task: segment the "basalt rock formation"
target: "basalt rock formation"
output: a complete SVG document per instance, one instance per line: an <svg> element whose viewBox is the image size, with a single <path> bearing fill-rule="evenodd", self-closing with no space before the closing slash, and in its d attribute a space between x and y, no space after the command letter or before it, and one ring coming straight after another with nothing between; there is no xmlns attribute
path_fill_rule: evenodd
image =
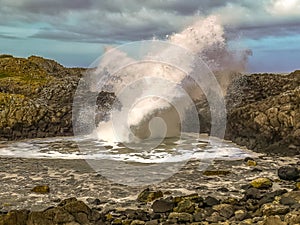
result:
<svg viewBox="0 0 300 225"><path fill-rule="evenodd" d="M13 140L25 138L36 138L73 135L72 120L72 110L73 98L80 78L86 73L87 69L79 68L66 68L54 61L40 57L32 56L26 59L22 58L17 58L7 55L0 56L0 140ZM111 97L105 98L106 95L111 96L111 93L100 93L100 99L109 101ZM101 101L97 104L102 105Z"/></svg>
<svg viewBox="0 0 300 225"><path fill-rule="evenodd" d="M259 74L247 75L240 77L233 82L228 90L227 101L228 113L227 138L241 145L245 145L250 149L261 152L273 153L290 154L300 154L300 71L296 71L288 75L270 74Z"/></svg>

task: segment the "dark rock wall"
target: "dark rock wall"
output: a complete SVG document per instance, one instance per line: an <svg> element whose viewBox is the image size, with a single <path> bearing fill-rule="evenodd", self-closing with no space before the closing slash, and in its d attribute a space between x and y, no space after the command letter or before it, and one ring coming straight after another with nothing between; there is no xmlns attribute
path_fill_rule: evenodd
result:
<svg viewBox="0 0 300 225"><path fill-rule="evenodd" d="M251 149L272 153L300 153L300 71L296 71L288 75L258 74L250 75L241 77L234 81L229 89L227 98L228 106L228 117L227 138L239 144L244 145Z"/></svg>
<svg viewBox="0 0 300 225"><path fill-rule="evenodd" d="M79 80L86 73L87 69L75 68L66 68L52 60L44 59L40 57L32 56L27 59L10 57L4 57L0 58L0 140L13 140L25 138L36 138L73 135L72 118L72 111L73 99ZM113 101L110 93L101 93L104 100L106 95L109 95L109 100ZM103 102L99 101L100 108ZM81 100L86 103L86 98Z"/></svg>

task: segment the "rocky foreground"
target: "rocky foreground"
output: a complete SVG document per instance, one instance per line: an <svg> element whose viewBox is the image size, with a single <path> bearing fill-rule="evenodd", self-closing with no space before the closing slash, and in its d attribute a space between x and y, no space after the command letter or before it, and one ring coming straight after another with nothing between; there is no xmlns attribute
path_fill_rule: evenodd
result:
<svg viewBox="0 0 300 225"><path fill-rule="evenodd" d="M2 158L0 169L1 182L0 191L1 206L0 207L0 225L97 225L105 224L136 225L160 225L183 224L195 225L216 224L228 224L245 225L250 224L273 225L293 225L300 224L300 186L299 157L274 157L260 156L260 157L234 161L215 161L204 171L197 170L195 162L190 162L179 172L163 182L146 187L132 187L113 183L90 169L84 161L64 160L50 160L14 159Z"/></svg>

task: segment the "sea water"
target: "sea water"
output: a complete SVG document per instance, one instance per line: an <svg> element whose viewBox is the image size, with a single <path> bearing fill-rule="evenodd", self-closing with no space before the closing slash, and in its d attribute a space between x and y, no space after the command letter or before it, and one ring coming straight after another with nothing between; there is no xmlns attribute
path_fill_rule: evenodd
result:
<svg viewBox="0 0 300 225"><path fill-rule="evenodd" d="M171 162L184 161L188 159L194 160L197 159L201 160L210 159L225 159L229 160L236 159L241 159L252 154L246 149L228 141L223 141L221 146L212 146L209 142L207 135L190 135L181 140L177 138L167 138L159 145L153 149L147 150L136 148L132 149L127 147L121 143L111 143L88 137L64 137L44 138L30 139L18 141L14 141L0 142L0 157L7 157L30 158L64 159L68 160L77 159L105 159L109 160L147 164ZM79 141L80 145L85 147L84 151L82 151L77 147ZM152 145L150 139L147 144Z"/></svg>

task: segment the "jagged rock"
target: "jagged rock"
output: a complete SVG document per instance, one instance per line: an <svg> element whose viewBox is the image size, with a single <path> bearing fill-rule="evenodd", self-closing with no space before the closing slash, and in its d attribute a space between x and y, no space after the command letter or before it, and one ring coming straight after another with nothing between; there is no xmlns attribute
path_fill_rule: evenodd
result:
<svg viewBox="0 0 300 225"><path fill-rule="evenodd" d="M146 189L139 194L137 200L141 202L150 202L156 199L163 197L163 193L160 191L152 191L148 188Z"/></svg>
<svg viewBox="0 0 300 225"><path fill-rule="evenodd" d="M174 208L174 211L177 212L182 213L180 212L192 213L195 209L195 204L191 201L189 199L185 199L181 201L180 201L177 206L177 207Z"/></svg>
<svg viewBox="0 0 300 225"><path fill-rule="evenodd" d="M298 210L290 212L289 213L285 215L284 220L286 222L289 224L299 224L300 222L300 211Z"/></svg>
<svg viewBox="0 0 300 225"><path fill-rule="evenodd" d="M0 225L27 225L26 223L26 219L27 221L29 211L27 210L23 210L19 211L13 210L14 211L10 211L8 214L0 216Z"/></svg>
<svg viewBox="0 0 300 225"><path fill-rule="evenodd" d="M221 216L226 218L227 219L228 219L234 215L234 209L232 205L226 204L218 204L220 205L216 205L212 207L213 209L213 210L217 211L220 215Z"/></svg>
<svg viewBox="0 0 300 225"><path fill-rule="evenodd" d="M277 214L276 216L272 216L266 217L262 223L262 225L287 225L287 223L282 221L280 217Z"/></svg>
<svg viewBox="0 0 300 225"><path fill-rule="evenodd" d="M244 220L247 214L247 212L243 210L238 210L234 212L236 220L240 221Z"/></svg>
<svg viewBox="0 0 300 225"><path fill-rule="evenodd" d="M289 211L289 207L287 206L281 205L279 204L267 203L263 205L262 204L261 210L262 214L267 216L276 215L283 215L288 213Z"/></svg>
<svg viewBox="0 0 300 225"><path fill-rule="evenodd" d="M300 140L298 131L299 127L300 109L299 105L300 101L300 71L296 71L288 75L260 74L256 74L241 76L234 80L228 89L226 99L227 99L228 119L226 137L241 145L245 145L250 149L260 152L284 154L285 155L292 155L300 152Z"/></svg>
<svg viewBox="0 0 300 225"><path fill-rule="evenodd" d="M72 118L72 114L78 112L72 108L75 93L80 78L86 74L87 69L79 68L66 68L54 61L35 56L32 56L27 59L23 58L5 57L0 58L0 140L13 140L25 138L39 138L57 136L73 135ZM101 120L105 120L114 102L115 98L114 94L106 92L97 93L93 93L86 90L86 93L82 93L82 97L90 97L82 100L86 104L96 104L91 99L97 100L98 111L95 117L96 124ZM84 130L87 125L83 124Z"/></svg>

